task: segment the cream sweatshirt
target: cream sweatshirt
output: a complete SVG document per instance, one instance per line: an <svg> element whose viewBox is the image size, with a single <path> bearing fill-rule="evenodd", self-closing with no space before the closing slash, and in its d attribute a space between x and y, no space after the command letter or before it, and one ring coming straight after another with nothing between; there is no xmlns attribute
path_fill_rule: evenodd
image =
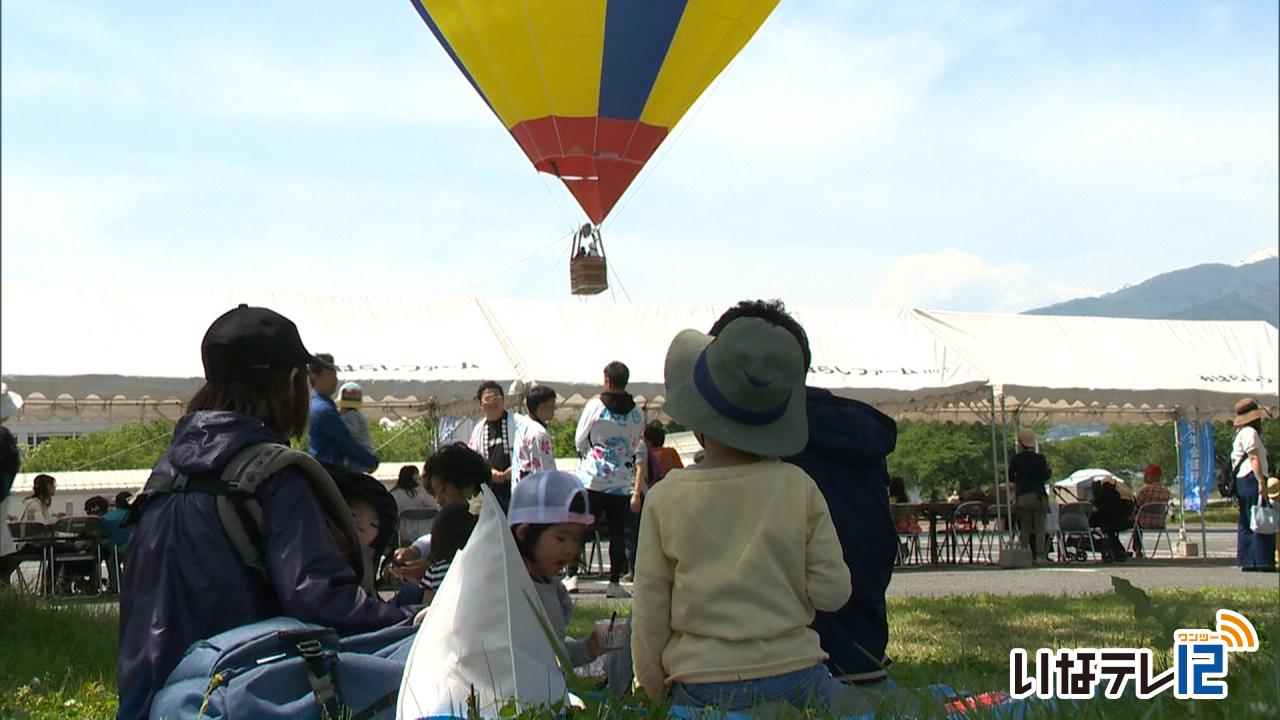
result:
<svg viewBox="0 0 1280 720"><path fill-rule="evenodd" d="M808 628L816 610L833 611L843 606L851 595L851 578L826 503L813 480L801 469L773 458L731 468L674 470L648 492L641 521L633 602L633 656L636 679L652 698L665 697L670 682L716 682L760 678L808 668L824 660L817 633Z"/></svg>

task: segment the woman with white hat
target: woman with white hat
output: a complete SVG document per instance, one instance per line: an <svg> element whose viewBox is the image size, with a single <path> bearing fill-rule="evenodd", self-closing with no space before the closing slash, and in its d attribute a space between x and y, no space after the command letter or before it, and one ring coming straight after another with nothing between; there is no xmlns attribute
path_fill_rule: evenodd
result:
<svg viewBox="0 0 1280 720"><path fill-rule="evenodd" d="M1020 547L1033 549L1036 560L1047 560L1048 542L1045 530L1048 504L1046 484L1052 475L1046 458L1035 450L1036 440L1035 432L1030 428L1022 428L1017 431L1018 451L1009 462L1009 478L1016 488L1016 511L1019 528Z"/></svg>
<svg viewBox="0 0 1280 720"><path fill-rule="evenodd" d="M1262 442L1260 431L1265 412L1253 398L1246 398L1235 404L1235 430L1230 459L1236 475L1236 496L1239 508L1238 524L1237 565L1245 572L1276 572L1276 535L1254 533L1250 523L1251 508L1258 503L1268 475L1268 462L1267 451Z"/></svg>

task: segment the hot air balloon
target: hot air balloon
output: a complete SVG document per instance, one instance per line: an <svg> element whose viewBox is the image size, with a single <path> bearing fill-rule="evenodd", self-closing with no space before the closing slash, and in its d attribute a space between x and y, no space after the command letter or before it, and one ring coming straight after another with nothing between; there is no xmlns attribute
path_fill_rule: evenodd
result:
<svg viewBox="0 0 1280 720"><path fill-rule="evenodd" d="M538 171L555 175L566 185L594 226L576 232L571 267L571 286L576 294L593 294L605 290L603 246L597 229L681 117L746 44L778 3L770 0L410 0L446 52L514 138ZM574 283L574 263L594 268L580 283ZM599 257L585 253L587 240L599 247Z"/></svg>

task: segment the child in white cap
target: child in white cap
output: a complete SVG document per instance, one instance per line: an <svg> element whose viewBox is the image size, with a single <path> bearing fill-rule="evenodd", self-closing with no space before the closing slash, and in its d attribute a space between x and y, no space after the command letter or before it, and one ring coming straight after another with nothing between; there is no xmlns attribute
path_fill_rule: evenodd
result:
<svg viewBox="0 0 1280 720"><path fill-rule="evenodd" d="M372 454L374 451L368 422L361 410L363 406L363 395L362 388L357 382L346 382L340 387L338 406L340 418L358 444ZM369 469L360 465L349 458L343 462L347 468L363 472Z"/></svg>
<svg viewBox="0 0 1280 720"><path fill-rule="evenodd" d="M836 611L851 597L851 578L825 501L813 480L800 468L777 460L804 449L808 439L804 383L806 370L800 343L785 329L758 317L742 317L729 322L715 337L685 329L673 341L666 356L666 413L693 431L705 450L705 458L697 467L669 472L646 496L636 560L632 638L636 680L651 698L670 696L675 705L741 710L769 703L832 708L843 705L847 689L830 675L817 633L809 628L816 610Z"/></svg>
<svg viewBox="0 0 1280 720"><path fill-rule="evenodd" d="M589 508L587 491L573 474L556 470L547 470L528 475L512 491L508 517L515 541L556 638L561 639L565 653L575 668L589 664L596 658L626 645L626 621L610 621L582 640L566 637L566 630L574 608L573 600L558 578L580 552L585 530L596 521ZM606 662L610 688L621 690L630 684L630 663Z"/></svg>

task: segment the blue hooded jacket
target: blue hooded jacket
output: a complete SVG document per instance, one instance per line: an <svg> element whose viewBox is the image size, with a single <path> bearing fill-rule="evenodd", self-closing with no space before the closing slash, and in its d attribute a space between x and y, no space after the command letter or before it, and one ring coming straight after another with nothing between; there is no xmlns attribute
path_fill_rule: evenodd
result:
<svg viewBox="0 0 1280 720"><path fill-rule="evenodd" d="M270 582L246 565L226 534L212 494L193 492L143 496L122 576L118 662L119 719L147 718L152 700L189 645L231 628L281 615L330 627L343 634L369 631L395 624L409 618L409 611L382 603L362 590L355 572L342 555L327 525L325 515L303 472L290 466L262 483L256 496L263 509L262 552ZM285 441L254 417L231 412L202 411L186 414L176 426L172 443L152 472L171 475L176 471L191 475L221 470L239 450L254 443Z"/></svg>
<svg viewBox="0 0 1280 720"><path fill-rule="evenodd" d="M837 397L825 389L807 388L807 411L810 437L805 450L785 460L804 469L814 480L826 500L852 576L853 593L847 605L833 613L818 612L812 626L818 632L823 650L829 654L827 665L835 676L850 676L857 680L872 680L883 675L882 667L891 662L885 653L889 638L885 598L897 552L897 539L888 500L886 458L896 446L896 422L863 402Z"/></svg>

